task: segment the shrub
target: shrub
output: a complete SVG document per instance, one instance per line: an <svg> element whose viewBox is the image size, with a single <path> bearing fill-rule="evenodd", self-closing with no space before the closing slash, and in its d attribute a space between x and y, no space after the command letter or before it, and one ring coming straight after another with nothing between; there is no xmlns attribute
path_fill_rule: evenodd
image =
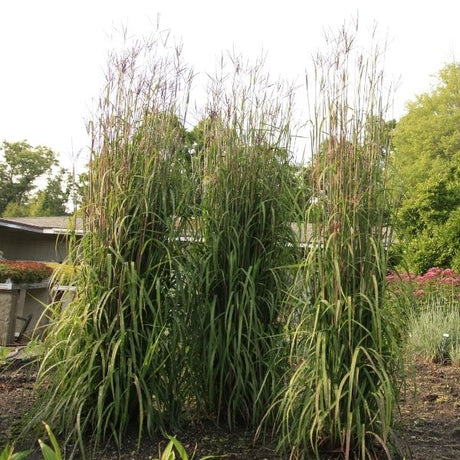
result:
<svg viewBox="0 0 460 460"><path fill-rule="evenodd" d="M443 229L438 228L436 229L428 229L422 230L413 238L406 237L402 238L395 246L396 251L401 253L402 259L412 272L419 274L426 272L432 265L446 266L451 266L455 256L455 251L450 247L453 244L446 242L446 234Z"/></svg>
<svg viewBox="0 0 460 460"><path fill-rule="evenodd" d="M460 299L460 275L449 268L445 269L438 267L432 267L422 275L416 275L413 273L404 273L400 274L394 273L387 274L387 280L391 291L394 295L399 296L405 294L409 296L419 304L427 303L427 299L434 297L438 299L451 300Z"/></svg>
<svg viewBox="0 0 460 460"><path fill-rule="evenodd" d="M459 304L454 301L447 302L443 299L433 295L426 303L420 312L413 310L408 322L408 328L407 351L410 355L432 360L441 364L447 364L451 362L458 365L460 362L460 325Z"/></svg>
<svg viewBox="0 0 460 460"><path fill-rule="evenodd" d="M34 261L16 261L2 260L0 263L0 282L6 282L10 280L14 283L35 283L40 282L50 277L53 271L52 268L43 263Z"/></svg>
<svg viewBox="0 0 460 460"><path fill-rule="evenodd" d="M432 267L422 275L407 273L400 274L394 273L387 275L387 280L389 288L388 307L396 309L406 317L406 323L402 334L406 350L410 355L420 357L442 363L451 362L458 363L460 359L460 275L452 270L438 267Z"/></svg>

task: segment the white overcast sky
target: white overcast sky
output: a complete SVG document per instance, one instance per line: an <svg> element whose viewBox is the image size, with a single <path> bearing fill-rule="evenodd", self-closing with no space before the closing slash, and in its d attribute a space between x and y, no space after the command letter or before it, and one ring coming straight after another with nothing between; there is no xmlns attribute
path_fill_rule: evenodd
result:
<svg viewBox="0 0 460 460"><path fill-rule="evenodd" d="M155 29L159 15L161 28L170 29L172 35L183 42L184 57L199 72L213 73L217 59L223 52L234 49L248 57L257 56L263 49L268 55L268 66L272 74L290 79L301 78L314 53L323 45L323 29L337 27L358 16L361 27L370 28L375 21L382 34L387 36L389 45L386 60L386 72L390 79L401 79L392 116L398 118L403 114L405 103L416 95L429 90L434 75L447 63L460 60L460 0L314 0L106 0L0 0L0 142L26 140L33 145L46 145L59 153L62 161L67 166L79 151L84 158L89 141L86 134L85 123L99 94L108 53L114 43L111 39L121 27L126 27L130 35L145 36Z"/></svg>

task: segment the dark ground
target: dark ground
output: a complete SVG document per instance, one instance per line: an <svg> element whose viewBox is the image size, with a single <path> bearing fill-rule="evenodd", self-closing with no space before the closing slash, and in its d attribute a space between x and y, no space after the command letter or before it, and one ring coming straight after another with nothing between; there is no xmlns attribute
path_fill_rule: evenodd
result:
<svg viewBox="0 0 460 460"><path fill-rule="evenodd" d="M402 399L401 414L398 418L398 442L405 453L407 459L427 460L436 459L460 460L460 366L443 365L419 361L413 367L413 376L408 378L408 387ZM239 431L230 433L213 425L208 424L191 427L183 432L178 438L186 448L190 456L196 447L196 460L206 455L222 455L225 459L240 460L283 460L283 457L277 456L271 447L253 446L251 432ZM21 426L20 417L31 407L36 370L33 366L24 366L24 362L17 360L10 365L0 367L0 448L6 444L7 439L19 431ZM119 457L113 446L98 454L96 460L132 459L152 459L158 456L159 445L164 448L165 442L150 440L142 443L140 451L136 452L136 438L128 436ZM41 455L35 454L29 459L42 459Z"/></svg>

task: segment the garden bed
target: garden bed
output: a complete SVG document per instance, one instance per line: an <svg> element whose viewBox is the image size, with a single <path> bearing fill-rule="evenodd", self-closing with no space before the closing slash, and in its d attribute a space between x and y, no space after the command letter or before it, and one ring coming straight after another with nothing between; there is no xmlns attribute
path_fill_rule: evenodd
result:
<svg viewBox="0 0 460 460"><path fill-rule="evenodd" d="M398 424L401 428L400 444L405 452L407 458L418 459L458 459L460 451L460 366L442 365L419 360L414 365L407 383L408 387L402 399L401 415L398 419ZM188 427L178 437L190 455L197 445L196 460L205 455L222 455L225 459L244 460L280 460L284 457L277 456L270 446L253 446L251 433L243 430L236 430L231 433L208 422ZM17 360L10 365L0 367L0 445L4 445L8 437L20 432L21 418L33 404L33 387L37 368L33 366L25 366L23 361ZM151 459L157 457L159 447L165 446L165 442L159 439L142 441L140 452L136 452L136 435L127 437L122 449L121 459ZM119 458L115 446L108 446L105 451L100 453L97 460L110 460ZM417 389L414 394L414 383ZM42 458L38 456L30 458Z"/></svg>

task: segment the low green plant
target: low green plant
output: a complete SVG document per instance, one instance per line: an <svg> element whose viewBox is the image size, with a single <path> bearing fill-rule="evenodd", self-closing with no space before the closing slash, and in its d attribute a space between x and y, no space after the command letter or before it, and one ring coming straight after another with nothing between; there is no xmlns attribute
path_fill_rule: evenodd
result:
<svg viewBox="0 0 460 460"><path fill-rule="evenodd" d="M11 351L12 350L10 347L6 347L0 346L0 365L2 365L6 362L6 358Z"/></svg>
<svg viewBox="0 0 460 460"><path fill-rule="evenodd" d="M195 451L190 458L181 442L176 439L176 437L168 436L169 442L168 444L158 458L153 460L195 460ZM201 460L207 460L215 458L221 458L226 456L214 456L210 455L210 456L201 457ZM175 456L177 452L178 457Z"/></svg>
<svg viewBox="0 0 460 460"><path fill-rule="evenodd" d="M33 451L31 450L16 452L14 450L14 445L6 445L0 453L0 460L26 460Z"/></svg>
<svg viewBox="0 0 460 460"><path fill-rule="evenodd" d="M407 325L408 334L407 341L406 350L409 356L416 356L420 358L437 362L443 364L452 363L457 365L460 364L460 302L455 300L447 302L442 298L431 297L431 299L426 303L421 311L417 308L412 310Z"/></svg>
<svg viewBox="0 0 460 460"><path fill-rule="evenodd" d="M40 341L33 337L27 344L23 346L13 347L0 347L0 366L9 362L9 354L12 359L13 357L19 353L21 353L21 358L25 360L29 360L34 359L41 354L43 349Z"/></svg>
<svg viewBox="0 0 460 460"><path fill-rule="evenodd" d="M38 441L44 460L62 460L62 456L60 448L58 443L51 429L47 423L43 422L46 432L51 442L51 446L48 445L40 439Z"/></svg>
<svg viewBox="0 0 460 460"><path fill-rule="evenodd" d="M48 425L44 422L43 422L46 432L49 438L51 443L51 447L40 439L38 441L43 458L43 460L62 460L62 454L58 443L52 431ZM14 445L7 445L0 453L0 460L26 460L33 452L33 450L28 450L17 452L14 451Z"/></svg>

